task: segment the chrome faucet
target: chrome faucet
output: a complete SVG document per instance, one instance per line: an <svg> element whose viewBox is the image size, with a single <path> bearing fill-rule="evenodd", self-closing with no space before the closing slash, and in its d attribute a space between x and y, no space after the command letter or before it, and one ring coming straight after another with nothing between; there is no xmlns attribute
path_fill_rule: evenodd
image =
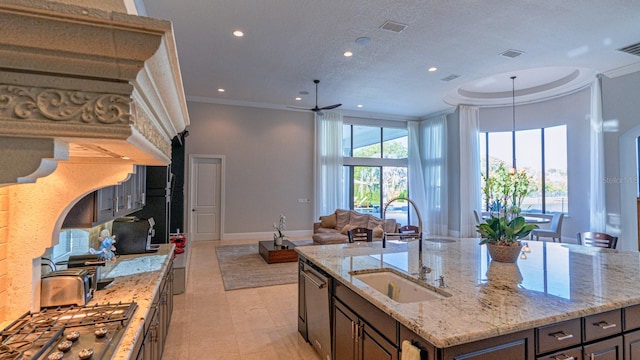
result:
<svg viewBox="0 0 640 360"><path fill-rule="evenodd" d="M439 289L440 288L444 288L448 287L445 283L444 275L441 275L437 280Z"/></svg>
<svg viewBox="0 0 640 360"><path fill-rule="evenodd" d="M419 271L419 279L422 280L426 280L426 275L430 273L431 273L432 269L429 267L425 265L421 265Z"/></svg>

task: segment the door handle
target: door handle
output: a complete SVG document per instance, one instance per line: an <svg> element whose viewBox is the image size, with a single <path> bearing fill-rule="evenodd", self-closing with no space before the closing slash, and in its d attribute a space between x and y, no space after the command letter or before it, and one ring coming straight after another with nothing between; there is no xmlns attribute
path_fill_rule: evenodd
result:
<svg viewBox="0 0 640 360"><path fill-rule="evenodd" d="M192 212L196 212L196 209L192 209Z"/></svg>

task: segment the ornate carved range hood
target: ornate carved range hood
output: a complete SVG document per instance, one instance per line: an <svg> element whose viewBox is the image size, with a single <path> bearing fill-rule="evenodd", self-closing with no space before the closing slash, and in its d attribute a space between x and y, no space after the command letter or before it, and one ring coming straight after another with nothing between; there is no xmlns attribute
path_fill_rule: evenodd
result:
<svg viewBox="0 0 640 360"><path fill-rule="evenodd" d="M171 139L188 125L188 117L171 25L169 21L148 18L116 12L46 1L0 0L0 125L0 184L29 182L52 171L52 164L41 164L40 159L67 160L69 156L98 157L104 159L131 159L134 163L158 165L170 163Z"/></svg>
<svg viewBox="0 0 640 360"><path fill-rule="evenodd" d="M57 2L42 0L0 0L0 262L0 322L16 317L28 310L39 311L40 287L40 258L46 249L57 243L62 222L75 202L93 190L125 180L136 165L167 165L171 158L171 139L188 127L189 121L171 22L126 14L133 0L61 0Z"/></svg>

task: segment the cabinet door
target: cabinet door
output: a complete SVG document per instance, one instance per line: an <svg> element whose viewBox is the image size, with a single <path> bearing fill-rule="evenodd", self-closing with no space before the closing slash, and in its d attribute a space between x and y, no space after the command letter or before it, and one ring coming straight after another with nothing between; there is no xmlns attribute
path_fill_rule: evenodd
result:
<svg viewBox="0 0 640 360"><path fill-rule="evenodd" d="M625 350L624 352L625 356L625 360L640 360L640 330L639 330L624 335L624 344Z"/></svg>
<svg viewBox="0 0 640 360"><path fill-rule="evenodd" d="M145 204L146 180L146 166L140 165L136 165L136 173L132 176L134 177L132 186L133 206L136 209L141 209Z"/></svg>
<svg viewBox="0 0 640 360"><path fill-rule="evenodd" d="M591 344L584 346L584 358L591 360L623 360L623 349L622 336L619 336L606 340L601 341Z"/></svg>
<svg viewBox="0 0 640 360"><path fill-rule="evenodd" d="M366 360L398 360L398 349L383 337L374 329L365 323L359 324L360 334L359 339L360 343L359 348L360 354L359 359Z"/></svg>
<svg viewBox="0 0 640 360"><path fill-rule="evenodd" d="M338 301L334 299L334 321L333 338L334 360L352 360L356 359L356 349L355 345L356 339L356 328L358 325L356 316Z"/></svg>
<svg viewBox="0 0 640 360"><path fill-rule="evenodd" d="M96 195L96 223L102 223L111 220L115 215L115 186L109 186L104 188L97 190Z"/></svg>

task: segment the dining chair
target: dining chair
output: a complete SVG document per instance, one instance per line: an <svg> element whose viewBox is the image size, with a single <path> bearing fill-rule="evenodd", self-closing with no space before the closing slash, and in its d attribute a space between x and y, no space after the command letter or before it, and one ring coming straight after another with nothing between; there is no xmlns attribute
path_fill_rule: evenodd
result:
<svg viewBox="0 0 640 360"><path fill-rule="evenodd" d="M610 235L605 233L597 232L584 232L582 233L577 233L578 244L586 246L598 247L614 249L616 248L618 237Z"/></svg>
<svg viewBox="0 0 640 360"><path fill-rule="evenodd" d="M561 239L561 232L562 224L564 216L564 213L554 213L551 222L549 229L538 229L532 230L530 234L535 240L539 240L540 237L546 237L551 238L555 242L556 239L558 239L558 242L562 242Z"/></svg>
<svg viewBox="0 0 640 360"><path fill-rule="evenodd" d="M409 234L406 236L400 236L401 240L418 238L419 234L419 227L414 225L406 225L399 228L399 233Z"/></svg>
<svg viewBox="0 0 640 360"><path fill-rule="evenodd" d="M347 233L348 237L350 243L353 243L355 241L361 241L372 242L373 238L373 231L374 230L361 227L349 230Z"/></svg>

